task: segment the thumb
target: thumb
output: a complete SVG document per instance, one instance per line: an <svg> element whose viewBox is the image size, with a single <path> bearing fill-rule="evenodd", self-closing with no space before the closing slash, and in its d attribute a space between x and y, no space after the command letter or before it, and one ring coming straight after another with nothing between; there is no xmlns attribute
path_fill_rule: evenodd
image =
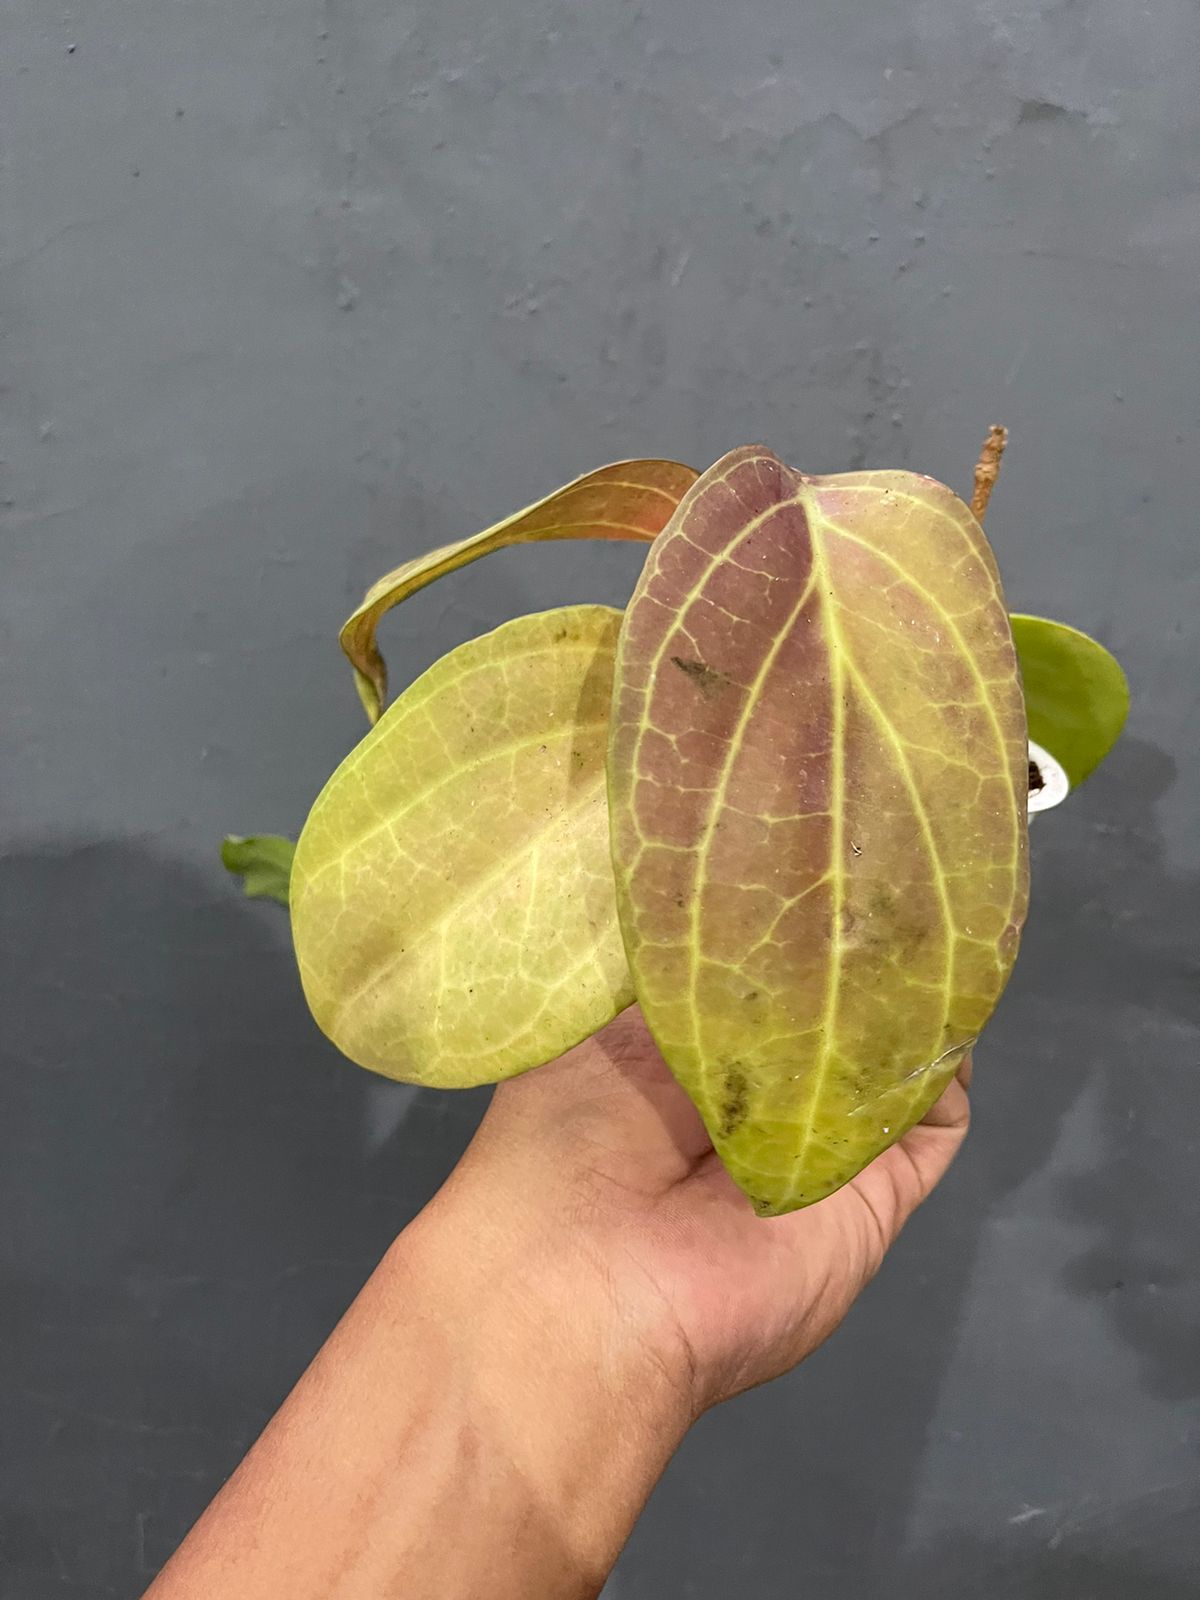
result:
<svg viewBox="0 0 1200 1600"><path fill-rule="evenodd" d="M970 1080L969 1057L922 1122L914 1126L895 1144L883 1152L846 1186L863 1205L873 1222L881 1258L894 1241L913 1212L928 1197L949 1168L967 1135L971 1109L964 1079Z"/></svg>

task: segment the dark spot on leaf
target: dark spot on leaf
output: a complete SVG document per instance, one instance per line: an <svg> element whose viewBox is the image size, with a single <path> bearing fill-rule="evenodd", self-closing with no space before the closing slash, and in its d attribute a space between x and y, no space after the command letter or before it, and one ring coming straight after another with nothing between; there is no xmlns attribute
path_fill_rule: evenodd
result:
<svg viewBox="0 0 1200 1600"><path fill-rule="evenodd" d="M745 1121L748 1114L748 1086L745 1074L736 1066L727 1069L720 1108L721 1119L719 1131L722 1137L729 1138Z"/></svg>
<svg viewBox="0 0 1200 1600"><path fill-rule="evenodd" d="M566 627L561 627L553 636L554 642L563 642L568 636L568 631Z"/></svg>
<svg viewBox="0 0 1200 1600"><path fill-rule="evenodd" d="M710 698L730 686L731 680L728 675L698 660L689 659L672 655L671 660L674 665L696 684L700 691L706 698Z"/></svg>
<svg viewBox="0 0 1200 1600"><path fill-rule="evenodd" d="M869 894L864 915L844 917L841 926L841 937L862 954L873 954L903 963L913 958L937 931L937 927L926 920L921 911L883 885L876 885Z"/></svg>

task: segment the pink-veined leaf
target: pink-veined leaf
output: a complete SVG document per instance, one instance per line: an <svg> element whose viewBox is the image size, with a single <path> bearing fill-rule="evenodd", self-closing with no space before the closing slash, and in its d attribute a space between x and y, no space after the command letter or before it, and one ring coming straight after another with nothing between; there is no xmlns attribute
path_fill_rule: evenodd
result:
<svg viewBox="0 0 1200 1600"><path fill-rule="evenodd" d="M994 1008L1014 960L1027 900L1026 727L1012 639L996 568L983 532L963 502L935 481L898 470L805 478L764 449L749 447L728 454L696 482L650 553L621 630L610 733L609 797L618 911L637 996L666 1060L701 1112L722 1161L762 1214L778 1214L815 1201L844 1183L923 1115L946 1085Z"/></svg>

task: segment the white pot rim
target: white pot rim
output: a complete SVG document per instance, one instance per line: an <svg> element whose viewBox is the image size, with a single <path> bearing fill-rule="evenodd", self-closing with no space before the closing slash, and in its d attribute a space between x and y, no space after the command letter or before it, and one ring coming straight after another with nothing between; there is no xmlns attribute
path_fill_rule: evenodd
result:
<svg viewBox="0 0 1200 1600"><path fill-rule="evenodd" d="M1071 786L1066 774L1060 763L1045 749L1031 740L1028 746L1030 761L1036 765L1042 778L1042 788L1030 792L1028 799L1028 813L1031 818L1036 814L1056 807L1067 797Z"/></svg>

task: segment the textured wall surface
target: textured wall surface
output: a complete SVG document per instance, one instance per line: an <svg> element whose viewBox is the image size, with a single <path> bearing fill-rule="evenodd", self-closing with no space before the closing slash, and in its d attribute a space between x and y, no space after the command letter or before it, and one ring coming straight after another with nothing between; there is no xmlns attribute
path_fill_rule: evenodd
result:
<svg viewBox="0 0 1200 1600"><path fill-rule="evenodd" d="M276 1406L398 1227L430 1195L469 1136L483 1101L387 1086L343 1066L306 1019L278 909L239 900L214 856L223 831L295 830L319 784L362 727L334 631L367 582L400 558L483 525L581 470L626 454L672 454L697 464L756 439L810 470L909 464L964 487L985 424L1007 421L1014 439L989 521L1013 604L1077 622L1119 652L1135 686L1130 732L1108 768L1035 830L1035 906L1019 972L977 1061L977 1125L965 1156L837 1339L792 1378L708 1417L670 1468L610 1585L612 1598L1184 1597L1200 1564L1200 1185L1200 978L1198 417L1200 190L1200 15L1193 0L1053 0L616 0L582 7L567 0L171 0L0 0L0 648L3 652L0 901L0 1593L8 1600L137 1595ZM420 596L386 635L397 684L460 640L520 611L580 598L621 602L636 573L636 550L563 547L509 552Z"/></svg>

